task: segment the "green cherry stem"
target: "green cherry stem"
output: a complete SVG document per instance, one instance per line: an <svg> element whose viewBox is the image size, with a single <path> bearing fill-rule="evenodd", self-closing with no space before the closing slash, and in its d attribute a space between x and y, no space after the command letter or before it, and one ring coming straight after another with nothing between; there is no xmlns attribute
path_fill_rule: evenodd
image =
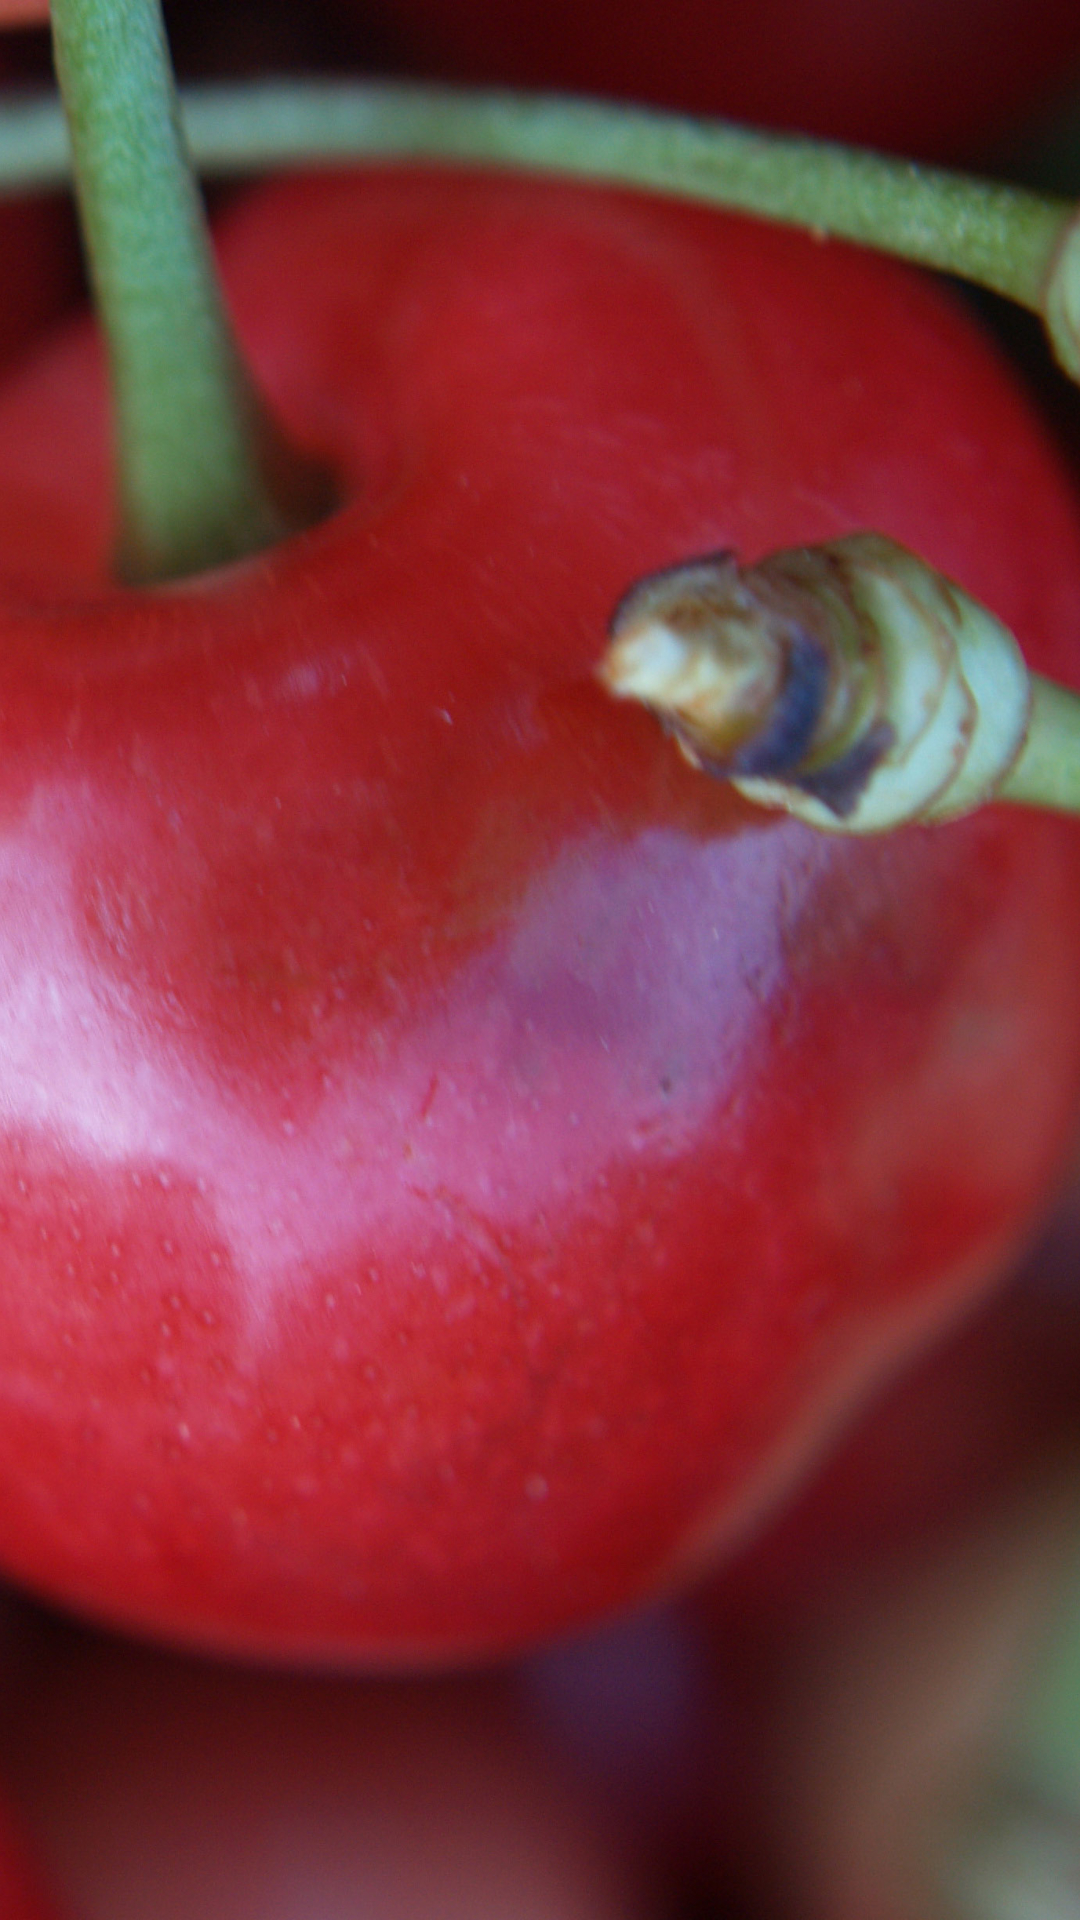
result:
<svg viewBox="0 0 1080 1920"><path fill-rule="evenodd" d="M1031 707L1024 749L1002 783L1001 797L1015 802L1062 812L1080 813L1080 699L1074 692L1042 677L1031 676Z"/></svg>
<svg viewBox="0 0 1080 1920"><path fill-rule="evenodd" d="M814 140L766 135L731 125L584 100L379 83L310 81L195 88L184 95L184 122L193 158L200 169L217 174L243 173L278 164L317 165L332 160L407 159L521 168L677 195L864 244L973 281L1041 313L1062 366L1080 379L1080 233L1075 205L1067 200ZM67 169L63 132L47 102L6 106L0 119L0 184L57 184Z"/></svg>
<svg viewBox="0 0 1080 1920"><path fill-rule="evenodd" d="M456 159L474 164L516 166L676 195L864 244L976 282L1043 313L1054 287L1055 350L1077 378L1080 371L1080 316L1063 296L1054 273L1076 210L1070 202L817 140L769 135L729 124L580 99L416 87L317 84L287 88L268 85L230 94L208 90L190 97L189 124L200 165L244 167L273 130L293 162L361 156Z"/></svg>
<svg viewBox="0 0 1080 1920"><path fill-rule="evenodd" d="M75 183L91 277L108 347L113 391L119 501L119 571L128 580L148 581L186 574L253 552L281 536L289 524L279 477L288 467L244 369L218 287L199 191L186 154L159 0L52 0L55 59L68 126Z"/></svg>

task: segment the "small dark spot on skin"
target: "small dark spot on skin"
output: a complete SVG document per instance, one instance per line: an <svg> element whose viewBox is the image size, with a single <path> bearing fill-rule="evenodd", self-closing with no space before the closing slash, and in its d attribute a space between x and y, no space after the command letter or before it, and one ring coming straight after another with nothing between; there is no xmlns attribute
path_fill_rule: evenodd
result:
<svg viewBox="0 0 1080 1920"><path fill-rule="evenodd" d="M895 731L888 722L879 722L834 762L796 780L794 785L829 808L839 818L847 818L856 808L869 780L894 743Z"/></svg>
<svg viewBox="0 0 1080 1920"><path fill-rule="evenodd" d="M684 741L695 765L716 779L790 777L810 748L829 689L830 675L828 657L821 644L801 629L795 629L788 649L783 679L769 722L762 732L731 755L720 759L703 751L699 737L669 716L662 719L665 731Z"/></svg>

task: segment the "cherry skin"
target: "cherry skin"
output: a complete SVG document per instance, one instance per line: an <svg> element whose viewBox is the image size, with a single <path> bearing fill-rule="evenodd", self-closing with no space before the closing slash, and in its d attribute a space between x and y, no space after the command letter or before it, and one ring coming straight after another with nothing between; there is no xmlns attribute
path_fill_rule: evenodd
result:
<svg viewBox="0 0 1080 1920"><path fill-rule="evenodd" d="M193 1643L332 1661L395 1661L496 1653L597 1614L673 1578L757 1510L851 1395L988 1281L1057 1165L1080 1077L1080 833L1068 822L998 808L951 827L846 843L757 812L687 766L646 716L609 703L592 678L610 608L636 574L723 545L747 554L871 523L921 550L997 609L1045 670L1080 670L1080 539L1075 506L1040 430L979 335L924 282L855 253L659 201L454 175L373 173L280 184L244 201L221 236L225 276L248 352L291 432L334 463L347 504L323 525L240 567L150 592L110 586L105 404L97 347L83 325L0 392L0 1028L5 1066L0 1156L0 1560L23 1581L98 1616Z"/></svg>

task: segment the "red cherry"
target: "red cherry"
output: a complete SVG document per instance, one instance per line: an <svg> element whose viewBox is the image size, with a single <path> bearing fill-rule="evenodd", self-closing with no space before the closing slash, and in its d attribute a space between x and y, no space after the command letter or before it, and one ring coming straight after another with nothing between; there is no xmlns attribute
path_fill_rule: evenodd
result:
<svg viewBox="0 0 1080 1920"><path fill-rule="evenodd" d="M226 280L253 362L296 438L331 458L351 499L327 524L239 568L151 593L109 587L104 398L91 334L80 328L0 395L0 1030L5 1061L0 1145L0 1556L22 1580L101 1616L197 1642L305 1656L382 1659L497 1651L610 1608L674 1575L756 1509L853 1393L981 1286L1021 1230L1057 1161L1080 1076L1080 835L1071 823L998 808L951 827L845 844L760 814L689 768L645 716L608 703L591 678L610 609L634 575L705 549L760 550L872 524L925 553L1005 617L1043 670L1077 670L1080 540L1074 503L1027 408L971 326L920 279L852 252L666 203L473 177L374 174L280 185L250 197L223 237Z"/></svg>
<svg viewBox="0 0 1080 1920"><path fill-rule="evenodd" d="M257 1915L326 1920L414 1920L431 1913L459 1920L644 1920L652 1905L636 1882L634 1855L591 1795L557 1767L505 1678L353 1683L218 1669L54 1629L44 1635L10 1738L12 1774L40 1853L72 1914L86 1920L231 1920Z"/></svg>
<svg viewBox="0 0 1080 1920"><path fill-rule="evenodd" d="M368 0L330 0L364 37L370 37L373 16L386 31L390 53L403 65L446 78L612 95L942 159L968 158L1007 136L1080 79L1080 14L1071 0L761 0L751 8L732 0L543 0L391 0L378 10Z"/></svg>

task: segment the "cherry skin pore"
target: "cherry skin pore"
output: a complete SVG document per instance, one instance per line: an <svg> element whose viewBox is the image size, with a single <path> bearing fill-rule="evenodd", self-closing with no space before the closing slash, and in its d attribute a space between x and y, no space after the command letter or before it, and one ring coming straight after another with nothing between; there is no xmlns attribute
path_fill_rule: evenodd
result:
<svg viewBox="0 0 1080 1920"><path fill-rule="evenodd" d="M242 566L155 592L109 586L105 404L96 343L80 325L0 393L0 1457L0 1561L23 1581L105 1619L215 1647L361 1663L494 1653L600 1613L671 1578L756 1510L853 1392L988 1281L1057 1165L1080 1076L1080 832L1018 809L856 844L758 813L687 767L646 716L608 703L591 678L611 607L635 575L705 550L761 551L872 524L923 552L996 608L1044 670L1080 677L1080 539L1075 506L1038 427L979 335L923 281L852 252L663 202L455 175L377 173L277 185L237 207L220 242L230 298L259 375L296 438L332 459L349 503L327 523Z"/></svg>

